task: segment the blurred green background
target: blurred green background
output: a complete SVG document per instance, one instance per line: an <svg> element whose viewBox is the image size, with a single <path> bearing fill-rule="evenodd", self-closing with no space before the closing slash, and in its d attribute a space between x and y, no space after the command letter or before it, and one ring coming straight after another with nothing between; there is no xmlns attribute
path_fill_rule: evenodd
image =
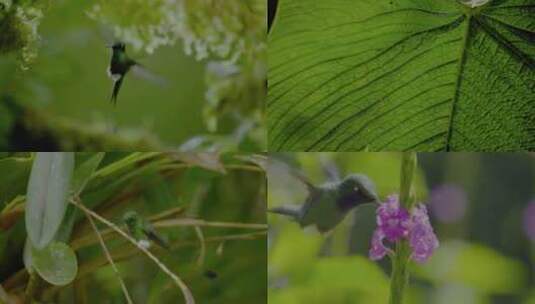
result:
<svg viewBox="0 0 535 304"><path fill-rule="evenodd" d="M231 150L260 150L264 147L263 110L265 78L263 49L265 30L265 2L258 0L232 1L224 3L212 0L171 2L126 0L116 1L15 1L1 0L0 12L0 63L0 115L4 122L0 124L0 147L5 146L4 150L17 150L13 143L14 124L21 119L21 114L7 106L7 98L49 119L44 125L31 120L26 124L32 135L23 150L39 150L44 145L34 138L50 129L61 150L108 150L117 149L140 150L155 150L164 147L177 148L196 137L198 141L184 148ZM120 40L126 42L126 52L152 73L165 79L165 84L156 83L129 72L124 80L115 108L110 102L112 83L106 72L112 51L105 46ZM97 134L91 141L100 141L101 145L84 143L70 144L76 140L70 129L90 130ZM10 14L18 17L19 11L43 17L29 17L10 20ZM110 137L125 144L105 143L103 138ZM228 53L216 52L218 47L229 47ZM187 54L186 47L190 42L194 50ZM8 38L22 36L18 44ZM26 32L32 29L36 29L36 37ZM204 140L203 145L199 144L200 137Z"/></svg>
<svg viewBox="0 0 535 304"><path fill-rule="evenodd" d="M197 303L262 303L267 297L267 264L265 201L266 197L265 176L262 169L243 155L225 154L220 157L215 154L136 153L107 153L80 196L84 205L123 228L121 217L127 210L135 210L153 223L157 230L170 241L172 249L168 251L156 246L151 249L158 258L182 279L191 290ZM15 299L22 299L28 279L23 261L23 248L26 237L24 214L17 210L24 207L26 186L33 159L30 153L0 154L0 286ZM91 227L82 212L78 213L69 244L78 257L78 274L74 282L61 288L45 285L43 293L44 303L126 303L118 279L109 265ZM135 303L184 303L181 292L166 274L136 248L116 235L106 243ZM204 237L205 251L204 263L198 264L202 246L193 226L172 226L163 227L158 224L173 219L198 219L211 223L215 226L199 226ZM76 153L76 170L95 153ZM221 223L256 224L257 228L217 227ZM109 227L96 222L101 232ZM167 217L153 218L167 212ZM176 213L178 207L183 211Z"/></svg>
<svg viewBox="0 0 535 304"><path fill-rule="evenodd" d="M431 220L441 245L428 262L421 265L410 263L410 281L406 303L445 303L478 304L535 303L535 162L535 154L418 153L419 167L416 183L418 201L427 202ZM373 206L362 206L354 210L330 235L322 236L315 231L301 230L298 225L279 215L268 215L269 230L268 241L268 303L388 303L390 262L387 258L375 263L368 258L371 234L375 226L375 211ZM325 169L335 163L342 176L349 173L364 173L374 181L381 199L399 190L400 154L393 153L271 153L272 164L268 173L268 208L290 203L302 203L307 194L304 186L289 173L285 163L302 170L315 183L326 182Z"/></svg>

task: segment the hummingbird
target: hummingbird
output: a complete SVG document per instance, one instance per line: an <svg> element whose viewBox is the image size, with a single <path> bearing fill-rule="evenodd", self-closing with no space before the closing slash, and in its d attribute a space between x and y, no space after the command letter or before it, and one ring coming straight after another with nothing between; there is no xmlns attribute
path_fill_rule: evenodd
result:
<svg viewBox="0 0 535 304"><path fill-rule="evenodd" d="M351 174L340 180L328 182L318 186L312 184L302 175L295 175L306 185L308 192L308 196L304 203L300 206L292 205L285 205L267 210L270 212L288 216L298 223L303 228L310 226L316 226L319 232L323 234L332 230L339 224L352 209L366 203L379 202L373 182L366 176L362 174Z"/></svg>
<svg viewBox="0 0 535 304"><path fill-rule="evenodd" d="M147 249L151 246L151 241L168 250L170 247L167 240L162 236L158 234L150 222L141 217L136 211L127 211L123 216L122 220L126 225L128 229L129 234L138 242L138 245Z"/></svg>
<svg viewBox="0 0 535 304"><path fill-rule="evenodd" d="M110 64L107 71L110 78L114 81L114 85L113 90L111 97L111 103L116 104L117 95L122 84L124 78L127 72L134 66L138 65L138 63L126 55L125 44L121 42L118 42L109 47L112 48L112 55L111 59Z"/></svg>

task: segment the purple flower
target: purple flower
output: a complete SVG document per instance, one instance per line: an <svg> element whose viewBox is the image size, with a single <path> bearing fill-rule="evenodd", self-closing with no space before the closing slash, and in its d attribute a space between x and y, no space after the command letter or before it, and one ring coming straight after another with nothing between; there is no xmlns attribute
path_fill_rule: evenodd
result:
<svg viewBox="0 0 535 304"><path fill-rule="evenodd" d="M454 184L444 184L433 189L430 194L430 204L433 215L441 222L450 223L457 221L464 217L467 207L467 197L465 191L460 187Z"/></svg>
<svg viewBox="0 0 535 304"><path fill-rule="evenodd" d="M383 258L386 254L387 252L391 251L390 249L384 246L383 241L385 237L384 233L380 229L376 229L373 234L371 247L369 252L369 256L371 260L379 260Z"/></svg>
<svg viewBox="0 0 535 304"><path fill-rule="evenodd" d="M424 204L419 204L412 210L411 214L399 204L399 200L397 195L392 195L387 198L388 199L377 208L377 227L373 234L369 254L370 259L374 260L378 260L382 258L388 253L394 252L383 244L385 238L390 242L396 242L403 239L407 239L412 250L411 257L414 261L421 263L426 261L438 247L439 243L437 238L430 223L427 210Z"/></svg>
<svg viewBox="0 0 535 304"><path fill-rule="evenodd" d="M421 263L425 262L439 246L439 243L428 218L427 210L424 204L418 204L413 210L411 220L412 222L409 237L409 241L412 251L411 258L415 261Z"/></svg>
<svg viewBox="0 0 535 304"><path fill-rule="evenodd" d="M402 238L407 237L409 232L410 216L408 212L404 208L400 208L398 195L392 195L387 198L386 202L382 203L377 210L377 223L378 227L382 232L389 242L394 242L399 240Z"/></svg>
<svg viewBox="0 0 535 304"><path fill-rule="evenodd" d="M530 239L531 241L535 242L535 200L534 200L525 208L524 213L524 220L523 218L524 226L524 230L526 234Z"/></svg>

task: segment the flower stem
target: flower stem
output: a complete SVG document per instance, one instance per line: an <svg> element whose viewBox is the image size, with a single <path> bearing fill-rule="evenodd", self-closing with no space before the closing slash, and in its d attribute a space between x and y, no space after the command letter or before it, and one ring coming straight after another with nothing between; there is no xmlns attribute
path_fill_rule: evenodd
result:
<svg viewBox="0 0 535 304"><path fill-rule="evenodd" d="M403 240L396 244L395 252L391 260L392 262L391 286L389 304L402 304L403 302L404 291L409 279L409 275L407 267L408 265L410 254L410 249L407 241ZM402 156L400 183L400 205L410 211L413 203L412 186L414 173L417 165L417 160L416 153L404 153Z"/></svg>
<svg viewBox="0 0 535 304"><path fill-rule="evenodd" d="M395 250L395 254L392 258L392 270L390 292L390 304L402 304L405 287L408 283L409 275L407 268L409 257L410 250L406 241L400 241L396 246Z"/></svg>
<svg viewBox="0 0 535 304"><path fill-rule="evenodd" d="M403 153L402 158L401 170L400 183L400 200L401 206L409 210L411 209L413 202L412 188L414 172L415 172L417 165L417 158L416 153L411 152L409 153Z"/></svg>

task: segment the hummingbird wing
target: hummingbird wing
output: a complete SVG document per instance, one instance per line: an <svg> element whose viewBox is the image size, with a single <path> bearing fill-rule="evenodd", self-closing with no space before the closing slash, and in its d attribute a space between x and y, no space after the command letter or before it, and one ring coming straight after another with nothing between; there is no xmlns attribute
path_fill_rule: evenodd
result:
<svg viewBox="0 0 535 304"><path fill-rule="evenodd" d="M137 62L131 68L132 72L135 76L151 82L158 85L163 86L167 85L167 80L164 78L153 73L138 63Z"/></svg>
<svg viewBox="0 0 535 304"><path fill-rule="evenodd" d="M326 157L320 157L320 162L322 170L327 178L328 181L333 182L339 182L341 179L341 175L339 169L334 161Z"/></svg>
<svg viewBox="0 0 535 304"><path fill-rule="evenodd" d="M170 249L170 247L167 241L160 235L155 231L154 227L148 223L146 223L144 228L143 231L149 240L153 241L159 245L160 246L168 250Z"/></svg>

